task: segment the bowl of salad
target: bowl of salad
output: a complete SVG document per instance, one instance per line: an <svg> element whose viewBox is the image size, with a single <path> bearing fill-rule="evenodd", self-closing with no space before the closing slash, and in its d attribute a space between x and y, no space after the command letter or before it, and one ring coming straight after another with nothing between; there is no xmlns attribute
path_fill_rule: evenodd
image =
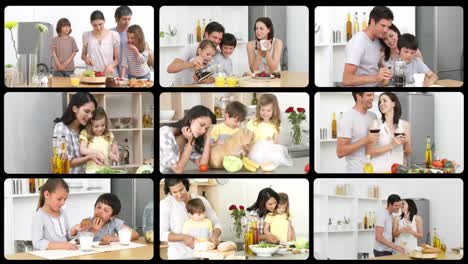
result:
<svg viewBox="0 0 468 264"><path fill-rule="evenodd" d="M258 256L263 256L267 257L278 251L280 247L280 245L276 244L270 244L263 241L258 244L250 245L249 248Z"/></svg>

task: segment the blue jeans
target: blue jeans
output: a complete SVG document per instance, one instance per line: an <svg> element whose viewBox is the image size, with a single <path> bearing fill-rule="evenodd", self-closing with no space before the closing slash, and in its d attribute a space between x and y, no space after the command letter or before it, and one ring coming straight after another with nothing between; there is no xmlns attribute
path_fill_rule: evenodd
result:
<svg viewBox="0 0 468 264"><path fill-rule="evenodd" d="M53 74L53 76L58 77L69 77L75 72L73 71L54 71Z"/></svg>
<svg viewBox="0 0 468 264"><path fill-rule="evenodd" d="M151 71L146 74L147 75L141 76L134 76L129 74L128 77L128 79L133 79L131 78L140 79L144 79L151 80Z"/></svg>

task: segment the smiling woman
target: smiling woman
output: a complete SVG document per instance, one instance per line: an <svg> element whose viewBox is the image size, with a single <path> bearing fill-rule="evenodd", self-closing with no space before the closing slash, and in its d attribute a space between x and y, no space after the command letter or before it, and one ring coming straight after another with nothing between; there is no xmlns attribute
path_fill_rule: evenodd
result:
<svg viewBox="0 0 468 264"><path fill-rule="evenodd" d="M53 146L55 153L59 147L57 140L60 140L61 158L61 162L69 162L71 169L70 173L74 174L85 173L85 165L87 161L94 160L98 165L103 163L98 159L96 154L90 154L86 156L81 156L80 147L79 133L87 124L92 117L92 113L98 104L94 96L86 92L79 92L72 96L70 103L62 116L62 117L54 119L55 124L53 132Z"/></svg>

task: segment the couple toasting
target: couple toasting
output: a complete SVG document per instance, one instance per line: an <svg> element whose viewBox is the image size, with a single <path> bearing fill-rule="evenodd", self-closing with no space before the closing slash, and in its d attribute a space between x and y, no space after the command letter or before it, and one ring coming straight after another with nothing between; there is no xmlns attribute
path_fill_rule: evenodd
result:
<svg viewBox="0 0 468 264"><path fill-rule="evenodd" d="M412 199L401 199L397 194L391 194L387 200L387 207L378 211L376 217L374 256L377 257L392 255L392 252L397 252L403 254L408 253L418 247L417 240L423 238L423 220L417 213L417 207L415 203Z"/></svg>
<svg viewBox="0 0 468 264"><path fill-rule="evenodd" d="M355 103L352 109L345 113L342 119L339 123L337 145L337 154L338 158L345 157L347 163L346 168L346 172L351 173L362 173L366 156L370 155L373 159L374 172L385 172L390 171L392 164L396 163L401 164L405 164L405 157L412 153L411 141L410 122L401 119L402 111L401 105L398 98L394 93L388 92L384 92L379 96L378 107L382 117L378 119L376 114L368 109L372 109L374 98L374 92L352 92Z"/></svg>

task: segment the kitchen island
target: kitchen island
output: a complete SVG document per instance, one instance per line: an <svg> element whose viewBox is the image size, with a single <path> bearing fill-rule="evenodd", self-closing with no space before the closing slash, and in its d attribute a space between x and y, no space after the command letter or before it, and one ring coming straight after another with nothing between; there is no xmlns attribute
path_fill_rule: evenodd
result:
<svg viewBox="0 0 468 264"><path fill-rule="evenodd" d="M374 260L418 260L412 258L408 255L404 254L398 254L394 255L381 257L371 258ZM440 255L435 259L438 260L460 260L464 257L463 256L452 252L448 253L443 254L445 255Z"/></svg>
<svg viewBox="0 0 468 264"><path fill-rule="evenodd" d="M214 169L210 168L207 172L203 172L203 174L289 174L305 174L304 167L311 162L309 157L302 157L300 158L292 158L293 165L290 167L280 166L271 172L263 172L260 167L256 172L249 172L243 169L238 172L234 173L229 172L224 169ZM201 174L198 168L194 162L189 162L183 174Z"/></svg>
<svg viewBox="0 0 468 264"><path fill-rule="evenodd" d="M258 81L251 82L253 85L250 87L307 87L309 83L309 74L306 72L297 72L281 71L281 78L277 79ZM200 85L194 84L189 84L183 85L180 87L215 87L214 83L212 84L204 84ZM243 76L240 81L245 79Z"/></svg>

